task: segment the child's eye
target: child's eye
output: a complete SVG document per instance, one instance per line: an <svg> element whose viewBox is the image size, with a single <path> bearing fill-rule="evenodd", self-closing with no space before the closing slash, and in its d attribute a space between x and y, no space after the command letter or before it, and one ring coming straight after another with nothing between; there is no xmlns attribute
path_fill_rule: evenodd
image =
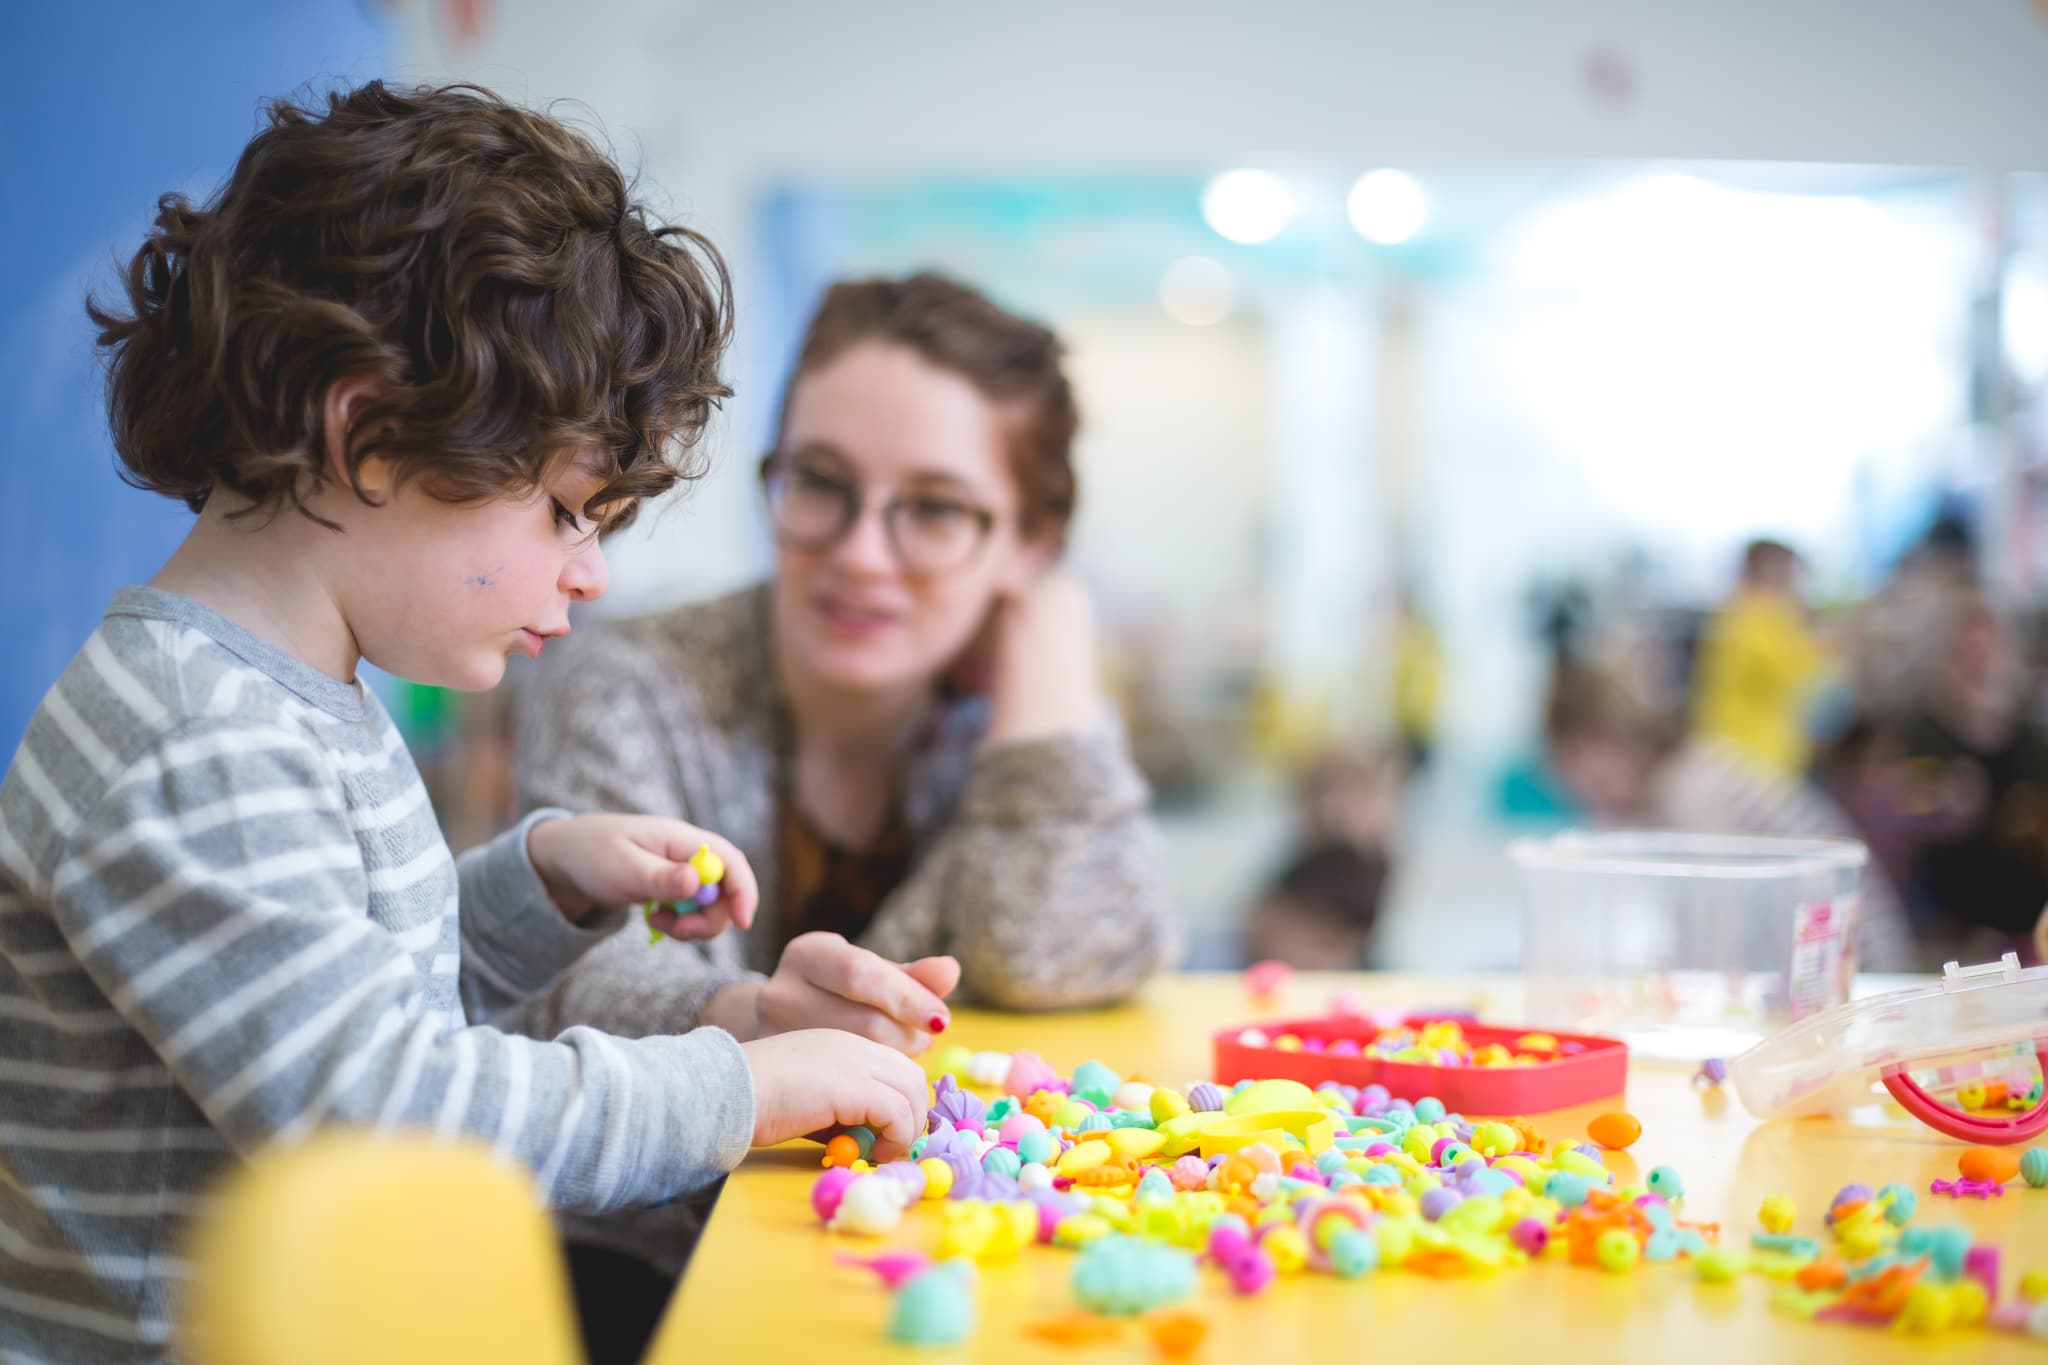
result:
<svg viewBox="0 0 2048 1365"><path fill-rule="evenodd" d="M550 499L556 525L572 530L578 529L580 522L578 517L572 513L557 499Z"/></svg>

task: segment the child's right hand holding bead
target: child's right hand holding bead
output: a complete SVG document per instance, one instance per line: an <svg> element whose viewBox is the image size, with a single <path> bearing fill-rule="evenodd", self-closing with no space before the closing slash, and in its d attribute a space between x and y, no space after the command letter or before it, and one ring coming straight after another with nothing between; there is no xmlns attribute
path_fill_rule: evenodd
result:
<svg viewBox="0 0 2048 1365"><path fill-rule="evenodd" d="M925 1128L930 1090L923 1068L901 1053L876 1042L836 1030L814 1029L772 1035L741 1044L753 1078L755 1105L754 1146L769 1146L834 1127L866 1126L877 1134L873 1160L877 1163L902 1157Z"/></svg>

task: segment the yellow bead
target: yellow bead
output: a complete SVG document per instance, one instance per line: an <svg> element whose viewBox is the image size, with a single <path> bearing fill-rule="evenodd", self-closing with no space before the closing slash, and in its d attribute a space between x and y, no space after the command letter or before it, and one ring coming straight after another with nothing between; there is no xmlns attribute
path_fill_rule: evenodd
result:
<svg viewBox="0 0 2048 1365"><path fill-rule="evenodd" d="M689 864L696 872L701 884L710 885L719 883L724 877L725 865L720 857L707 846L700 844L699 850L689 859Z"/></svg>
<svg viewBox="0 0 2048 1365"><path fill-rule="evenodd" d="M1300 1052L1303 1047L1303 1040L1298 1036L1291 1034L1283 1034L1274 1040L1274 1047L1278 1050L1286 1052Z"/></svg>
<svg viewBox="0 0 2048 1365"><path fill-rule="evenodd" d="M1911 1333L1937 1333L1951 1327L1956 1317L1956 1304L1949 1286L1922 1281L1912 1286L1894 1323L1895 1330Z"/></svg>
<svg viewBox="0 0 2048 1365"><path fill-rule="evenodd" d="M951 1168L942 1160L935 1158L927 1158L918 1163L926 1178L922 1197L928 1200L944 1199L953 1186L953 1174Z"/></svg>
<svg viewBox="0 0 2048 1365"><path fill-rule="evenodd" d="M1162 1087L1154 1090L1149 1103L1150 1114L1156 1124L1162 1124L1189 1113L1188 1103L1184 1096L1177 1092Z"/></svg>
<svg viewBox="0 0 2048 1365"><path fill-rule="evenodd" d="M1081 1142L1061 1155L1056 1162L1056 1170L1062 1175L1071 1175L1100 1166L1111 1158L1112 1150L1106 1141L1095 1139Z"/></svg>
<svg viewBox="0 0 2048 1365"><path fill-rule="evenodd" d="M1790 1230L1796 1220L1796 1207L1789 1198L1781 1195L1773 1195L1766 1198L1761 1205L1758 1216L1759 1222L1767 1232L1782 1235Z"/></svg>
<svg viewBox="0 0 2048 1365"><path fill-rule="evenodd" d="M1106 1219L1094 1214L1074 1214L1060 1220L1054 1231L1054 1243L1064 1246L1078 1246L1099 1237L1111 1234L1115 1229Z"/></svg>
<svg viewBox="0 0 2048 1365"><path fill-rule="evenodd" d="M1297 1227L1289 1224L1276 1227L1264 1237L1260 1243L1272 1257L1277 1271L1283 1275L1299 1274L1307 1264L1308 1248L1306 1239Z"/></svg>
<svg viewBox="0 0 2048 1365"><path fill-rule="evenodd" d="M1166 1137L1157 1131L1134 1127L1110 1130L1103 1138L1117 1157L1141 1159L1154 1155L1166 1144Z"/></svg>
<svg viewBox="0 0 2048 1365"><path fill-rule="evenodd" d="M2036 1267L2023 1272L2019 1282L2019 1292L2022 1298L2029 1302L2039 1302L2048 1299L2048 1267Z"/></svg>
<svg viewBox="0 0 2048 1365"><path fill-rule="evenodd" d="M1950 1291L1954 1312L1954 1323L1960 1327L1973 1327L1982 1323L1989 1310L1988 1296L1980 1281L1967 1277L1952 1284Z"/></svg>

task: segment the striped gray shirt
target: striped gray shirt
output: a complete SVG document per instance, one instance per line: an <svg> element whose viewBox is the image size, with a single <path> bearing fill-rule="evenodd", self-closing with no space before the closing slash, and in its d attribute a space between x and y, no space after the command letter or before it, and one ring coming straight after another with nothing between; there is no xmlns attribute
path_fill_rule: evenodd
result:
<svg viewBox="0 0 2048 1365"><path fill-rule="evenodd" d="M743 1156L753 1122L750 1076L738 1044L718 1029L626 1040L581 1027L540 1042L482 1024L535 993L621 923L619 911L573 927L554 909L525 855L525 824L458 861L449 854L410 754L372 694L322 674L191 601L156 589L127 588L43 701L0 786L0 1360L147 1360L163 1355L181 1279L180 1230L198 1195L235 1157L327 1124L422 1127L481 1138L533 1172L552 1206L590 1214L662 1201L709 1184Z"/></svg>

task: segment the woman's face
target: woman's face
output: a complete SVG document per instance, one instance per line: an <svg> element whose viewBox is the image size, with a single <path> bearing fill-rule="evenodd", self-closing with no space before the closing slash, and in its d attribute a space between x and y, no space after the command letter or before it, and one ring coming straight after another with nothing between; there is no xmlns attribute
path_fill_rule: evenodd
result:
<svg viewBox="0 0 2048 1365"><path fill-rule="evenodd" d="M1044 564L1045 552L1018 534L1020 493L1008 459L1003 414L964 377L931 364L906 346L878 340L861 342L794 382L778 452L785 500L811 527L829 525L833 499L853 489L859 513L838 540L809 549L778 530L774 594L780 641L797 667L832 686L870 691L935 681L975 638L999 594L1020 590ZM893 539L883 514L893 504Z"/></svg>

